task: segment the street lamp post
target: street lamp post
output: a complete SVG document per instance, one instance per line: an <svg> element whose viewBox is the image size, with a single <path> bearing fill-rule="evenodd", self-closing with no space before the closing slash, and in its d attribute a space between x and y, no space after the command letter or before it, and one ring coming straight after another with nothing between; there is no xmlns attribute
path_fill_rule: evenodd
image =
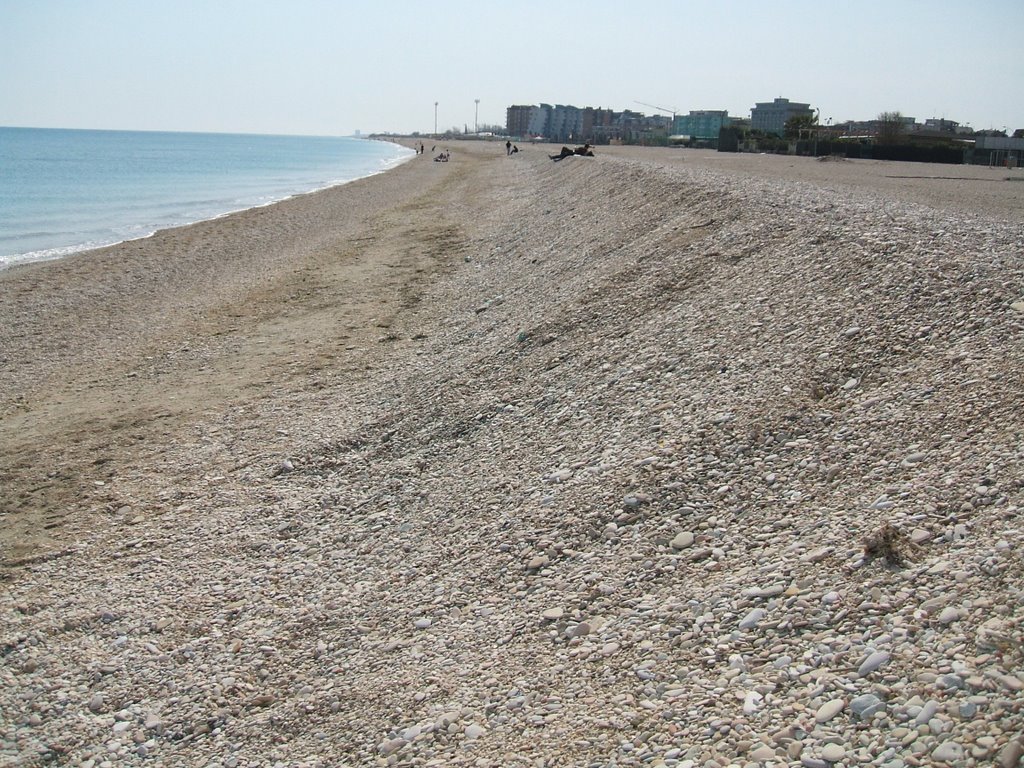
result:
<svg viewBox="0 0 1024 768"><path fill-rule="evenodd" d="M434 132L435 138L437 135L437 113L438 103L436 100L434 104L435 109L434 124Z"/></svg>

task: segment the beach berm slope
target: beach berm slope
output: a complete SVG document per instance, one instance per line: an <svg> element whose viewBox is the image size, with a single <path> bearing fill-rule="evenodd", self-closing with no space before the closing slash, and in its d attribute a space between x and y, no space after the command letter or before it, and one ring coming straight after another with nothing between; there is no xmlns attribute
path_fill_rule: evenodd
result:
<svg viewBox="0 0 1024 768"><path fill-rule="evenodd" d="M549 147L528 146L511 158L496 144L453 142L447 164L421 157L377 178L65 261L0 274L3 394L3 588L0 594L0 761L28 765L676 765L886 765L1018 765L1024 724L1022 461L1024 233L1016 184L992 178L928 179L929 167L615 148L551 163Z"/></svg>

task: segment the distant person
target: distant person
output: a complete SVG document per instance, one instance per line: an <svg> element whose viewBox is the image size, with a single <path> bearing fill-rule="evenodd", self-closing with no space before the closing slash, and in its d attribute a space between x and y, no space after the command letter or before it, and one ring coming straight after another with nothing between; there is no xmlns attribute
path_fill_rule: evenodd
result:
<svg viewBox="0 0 1024 768"><path fill-rule="evenodd" d="M511 152L511 154L515 154L520 152L517 145L513 145Z"/></svg>
<svg viewBox="0 0 1024 768"><path fill-rule="evenodd" d="M507 156L512 154L512 145L510 141L506 141L506 152Z"/></svg>
<svg viewBox="0 0 1024 768"><path fill-rule="evenodd" d="M581 147L576 147L575 149L571 149L567 146L563 146L559 154L548 156L555 161L559 161L570 156L582 156L593 157L594 155L590 145L588 143Z"/></svg>

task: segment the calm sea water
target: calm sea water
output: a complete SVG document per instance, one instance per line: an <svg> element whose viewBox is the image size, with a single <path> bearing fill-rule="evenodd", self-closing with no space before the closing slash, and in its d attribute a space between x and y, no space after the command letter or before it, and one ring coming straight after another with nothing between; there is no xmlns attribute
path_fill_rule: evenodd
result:
<svg viewBox="0 0 1024 768"><path fill-rule="evenodd" d="M391 143L350 138L10 128L0 128L0 269L15 262L50 258L148 235L156 231L274 202L285 198L381 172L414 154Z"/></svg>

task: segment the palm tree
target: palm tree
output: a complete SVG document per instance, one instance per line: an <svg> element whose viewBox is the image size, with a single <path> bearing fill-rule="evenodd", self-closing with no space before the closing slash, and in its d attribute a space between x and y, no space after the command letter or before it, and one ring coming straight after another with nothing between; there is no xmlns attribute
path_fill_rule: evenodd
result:
<svg viewBox="0 0 1024 768"><path fill-rule="evenodd" d="M787 120L784 127L784 134L786 138L799 139L813 130L817 128L817 117L812 114L804 114L802 115L796 115Z"/></svg>

